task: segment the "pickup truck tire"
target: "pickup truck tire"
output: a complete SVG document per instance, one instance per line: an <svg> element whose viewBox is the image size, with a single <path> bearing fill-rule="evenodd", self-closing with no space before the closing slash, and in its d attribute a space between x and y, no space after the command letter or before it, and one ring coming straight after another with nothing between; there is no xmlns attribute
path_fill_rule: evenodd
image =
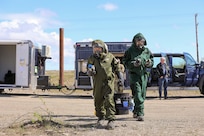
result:
<svg viewBox="0 0 204 136"><path fill-rule="evenodd" d="M201 94L204 94L204 75L203 75L200 80L199 83L199 89Z"/></svg>

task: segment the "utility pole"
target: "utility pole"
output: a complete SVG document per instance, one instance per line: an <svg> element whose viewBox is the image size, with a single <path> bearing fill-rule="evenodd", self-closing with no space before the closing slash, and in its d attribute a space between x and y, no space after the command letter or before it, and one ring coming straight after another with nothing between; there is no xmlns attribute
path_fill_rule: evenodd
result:
<svg viewBox="0 0 204 136"><path fill-rule="evenodd" d="M64 28L61 28L59 29L60 33L59 38L60 50L59 55L60 53L60 72L59 73L60 77L59 81L59 85L62 86L64 85L64 74L63 76L64 72Z"/></svg>
<svg viewBox="0 0 204 136"><path fill-rule="evenodd" d="M195 15L195 23L196 37L196 45L197 57L197 61L199 64L199 55L198 42L198 34L197 29L198 25L197 20L197 12Z"/></svg>

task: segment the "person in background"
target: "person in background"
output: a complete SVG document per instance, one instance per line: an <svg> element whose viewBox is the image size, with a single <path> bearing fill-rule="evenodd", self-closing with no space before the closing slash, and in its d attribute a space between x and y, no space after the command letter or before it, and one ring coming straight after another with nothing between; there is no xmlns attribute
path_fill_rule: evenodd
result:
<svg viewBox="0 0 204 136"><path fill-rule="evenodd" d="M106 128L106 129L111 130L109 129L114 129L115 113L116 112L114 98L114 89L115 73L121 80L119 72L119 64L116 58L110 53L108 51L107 45L101 40L94 40L92 43L93 50L93 54L88 58L87 67L87 74L93 78L93 92L96 115L98 119L96 127L99 128L103 127L104 118L105 119L109 120L108 121Z"/></svg>
<svg viewBox="0 0 204 136"><path fill-rule="evenodd" d="M158 81L159 89L158 87L159 93L159 97L160 101L162 97L162 88L164 88L164 99L167 99L167 92L168 82L168 78L170 74L169 73L169 68L166 62L166 61L165 57L161 57L160 59L160 63L158 64L157 65L156 70L157 68L158 77Z"/></svg>
<svg viewBox="0 0 204 136"><path fill-rule="evenodd" d="M132 95L135 103L133 113L133 118L135 118L139 121L144 121L144 103L146 96L146 90L147 86L148 76L146 69L147 68L151 68L153 65L154 64L153 55L150 50L146 47L144 46L148 44L147 43L145 38L142 33L138 33L133 37L132 44L125 52L123 59L123 63L125 66L125 68L129 69L130 85L130 87L132 91Z"/></svg>
<svg viewBox="0 0 204 136"><path fill-rule="evenodd" d="M119 58L117 58L117 60L119 64L119 72L121 80L120 78L119 80L117 75L116 74L114 89L116 94L117 93L123 93L124 88L124 84L125 74L124 75L125 71L125 68L123 64L121 62Z"/></svg>

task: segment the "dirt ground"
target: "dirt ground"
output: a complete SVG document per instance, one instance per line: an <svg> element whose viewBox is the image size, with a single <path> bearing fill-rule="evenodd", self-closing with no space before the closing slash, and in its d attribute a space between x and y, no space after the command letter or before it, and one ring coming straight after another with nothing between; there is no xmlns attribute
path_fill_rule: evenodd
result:
<svg viewBox="0 0 204 136"><path fill-rule="evenodd" d="M145 122L139 122L132 118L132 113L121 115L116 115L115 128L114 130L98 129L95 128L96 121L97 119L94 114L93 98L91 97L92 91L63 91L63 93L56 90L52 90L43 92L39 90L32 91L28 90L16 90L11 92L7 91L3 94L0 94L0 136L53 136L97 136L110 136L108 135L117 136L173 136L204 136L204 96L197 90L168 90L169 98L166 100L161 100L157 99L158 93L155 89L147 91L147 98L145 102ZM49 120L46 122L42 123L43 120ZM131 91L127 90L124 92L128 93ZM104 126L106 125L107 121L105 121Z"/></svg>

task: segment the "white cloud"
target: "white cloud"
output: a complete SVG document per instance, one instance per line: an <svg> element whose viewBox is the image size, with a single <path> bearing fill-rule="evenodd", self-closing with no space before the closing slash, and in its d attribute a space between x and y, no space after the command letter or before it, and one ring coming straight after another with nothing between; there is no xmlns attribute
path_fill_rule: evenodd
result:
<svg viewBox="0 0 204 136"><path fill-rule="evenodd" d="M45 31L48 25L50 27L56 28L56 24L60 24L60 22L51 19L50 17L56 15L52 12L50 12L46 10L38 10L34 13L14 14L0 15L0 31L1 31L0 35L0 39L3 40L30 40L37 46L44 45L48 45L51 47L51 51L52 59L47 61L46 69L59 69L59 32L51 31L53 32L47 32ZM72 69L74 68L74 54L73 41L69 38L64 37L64 60L65 60L69 63L73 63L65 66L65 69Z"/></svg>
<svg viewBox="0 0 204 136"><path fill-rule="evenodd" d="M127 39L129 38L125 38L121 41L127 42L131 42L133 40Z"/></svg>
<svg viewBox="0 0 204 136"><path fill-rule="evenodd" d="M91 38L86 38L88 39L84 39L80 42L90 42L94 40Z"/></svg>
<svg viewBox="0 0 204 136"><path fill-rule="evenodd" d="M112 11L118 9L118 6L114 4L110 3L106 3L106 4L101 5L98 7L108 11Z"/></svg>

